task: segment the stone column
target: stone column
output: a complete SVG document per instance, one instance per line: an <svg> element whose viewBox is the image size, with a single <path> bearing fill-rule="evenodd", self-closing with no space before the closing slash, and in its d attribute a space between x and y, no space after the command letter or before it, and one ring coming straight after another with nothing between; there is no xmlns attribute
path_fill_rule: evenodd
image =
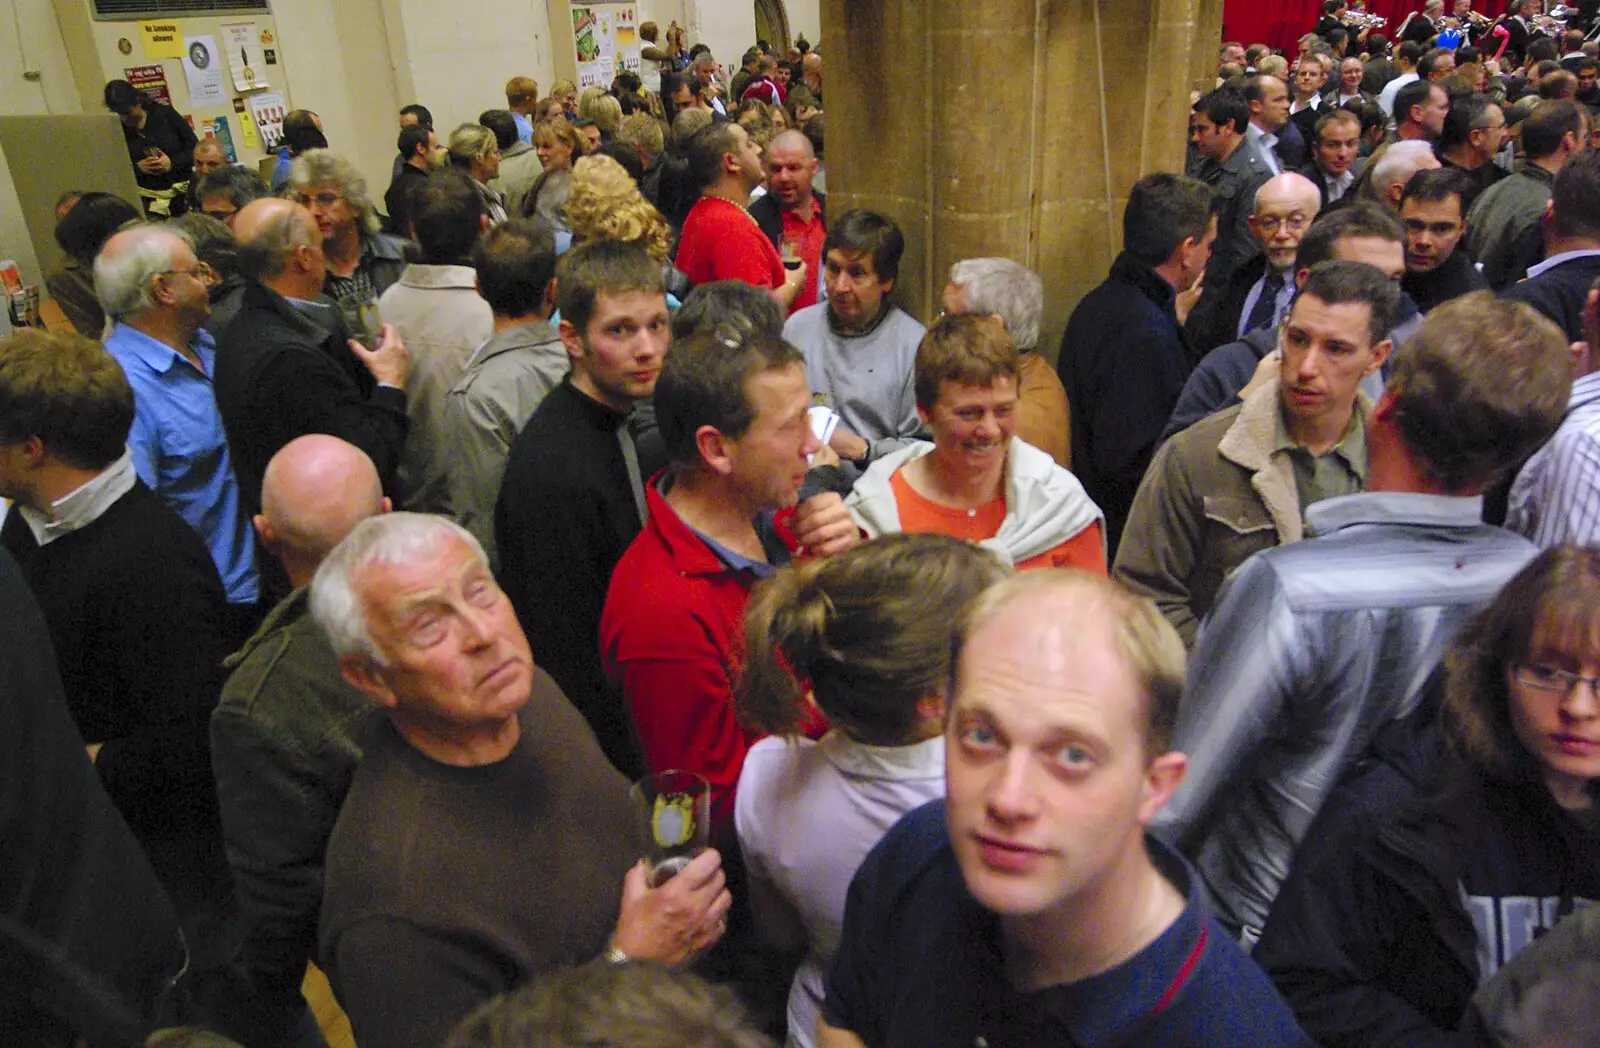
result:
<svg viewBox="0 0 1600 1048"><path fill-rule="evenodd" d="M1121 214L1130 186L1147 172L1183 169L1190 91L1204 62L1194 53L1203 41L1208 63L1214 61L1221 0L823 0L829 212L864 207L890 215L908 238L898 286L902 304L921 319L931 318L951 264L965 257L1007 256L1035 268L1045 283L1046 307L1040 348L1053 359L1067 317L1079 298L1102 279L1120 246Z"/></svg>

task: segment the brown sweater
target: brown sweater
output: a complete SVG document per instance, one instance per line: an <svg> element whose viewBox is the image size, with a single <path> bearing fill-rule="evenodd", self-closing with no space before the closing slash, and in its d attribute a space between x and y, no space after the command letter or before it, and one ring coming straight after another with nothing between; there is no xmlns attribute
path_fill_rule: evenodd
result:
<svg viewBox="0 0 1600 1048"><path fill-rule="evenodd" d="M623 876L638 856L625 781L602 755L589 728L541 669L522 718L522 737L511 756L493 765L465 768L440 765L408 745L391 726L380 732L359 767L329 845L319 955L362 1048L435 1048L464 1014L491 997L559 966L585 963L600 954L617 919Z"/></svg>
<svg viewBox="0 0 1600 1048"><path fill-rule="evenodd" d="M1054 368L1036 351L1021 353L1021 370L1019 378L1016 436L1047 453L1063 468L1071 468L1070 439L1070 411L1064 387Z"/></svg>

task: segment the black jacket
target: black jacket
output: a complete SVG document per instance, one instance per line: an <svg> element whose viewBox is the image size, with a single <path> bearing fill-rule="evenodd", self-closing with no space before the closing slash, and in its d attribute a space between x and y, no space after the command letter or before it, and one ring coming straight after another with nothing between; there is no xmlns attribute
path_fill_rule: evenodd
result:
<svg viewBox="0 0 1600 1048"><path fill-rule="evenodd" d="M1084 296L1070 317L1061 345L1058 370L1070 403L1074 471L1089 495L1106 515L1106 539L1113 557L1136 491L1194 360L1174 311L1174 289L1150 267L1124 251L1114 262L1107 280Z"/></svg>
<svg viewBox="0 0 1600 1048"><path fill-rule="evenodd" d="M767 192L748 208L750 214L775 247L781 248L782 240L782 224L780 208L771 194ZM813 194L817 211L826 221L825 202L825 194L818 192Z"/></svg>
<svg viewBox="0 0 1600 1048"><path fill-rule="evenodd" d="M192 155L197 142L194 130L180 114L170 106L146 100L143 105L146 115L145 127L135 130L123 124L123 133L138 185L146 189L164 190L191 178L193 161ZM146 173L136 166L147 154L149 149L157 149L166 154L171 164L169 171L157 174Z"/></svg>
<svg viewBox="0 0 1600 1048"><path fill-rule="evenodd" d="M375 386L366 395L357 380L358 367L343 340L341 324L324 329L298 312L284 297L253 281L245 288L237 315L215 335L218 347L214 390L240 484L242 502L249 514L259 512L263 473L273 454L296 437L311 433L330 433L358 447L371 458L387 491L391 491L406 432L405 394L399 389Z"/></svg>
<svg viewBox="0 0 1600 1048"><path fill-rule="evenodd" d="M1600 899L1600 839L1558 808L1533 770L1516 783L1497 783L1444 758L1432 776L1435 787L1387 812L1374 808L1348 811L1349 818L1321 821L1301 851L1254 954L1292 1006L1307 1033L1327 1048L1387 1048L1464 1045L1459 1029L1480 975L1480 956L1497 967L1582 899Z"/></svg>
<svg viewBox="0 0 1600 1048"><path fill-rule="evenodd" d="M1191 311L1184 328L1190 349L1201 358L1213 349L1236 339L1243 306L1255 282L1261 279L1266 269L1266 257L1259 253L1235 270L1228 282L1211 293L1204 293Z"/></svg>
<svg viewBox="0 0 1600 1048"><path fill-rule="evenodd" d="M1536 276L1511 285L1502 292L1503 297L1527 303L1546 315L1562 329L1569 341L1583 340L1581 314L1590 287L1600 274L1600 254L1571 259L1558 264Z"/></svg>
<svg viewBox="0 0 1600 1048"><path fill-rule="evenodd" d="M1488 289L1488 283L1476 267L1463 245L1459 245L1440 266L1429 272L1407 272L1401 283L1402 290L1409 294L1423 313L1429 312L1438 305L1471 292Z"/></svg>

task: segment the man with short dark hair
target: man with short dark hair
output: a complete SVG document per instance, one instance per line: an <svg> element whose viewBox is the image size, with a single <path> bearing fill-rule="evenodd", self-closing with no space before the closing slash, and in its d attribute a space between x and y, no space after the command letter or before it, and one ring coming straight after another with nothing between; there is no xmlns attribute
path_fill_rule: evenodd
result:
<svg viewBox="0 0 1600 1048"><path fill-rule="evenodd" d="M1428 315L1400 353L1368 430L1367 491L1321 501L1307 512L1307 540L1251 556L1225 583L1200 635L1175 732L1174 747L1190 756L1191 773L1158 823L1158 832L1196 859L1223 923L1253 943L1300 842L1334 784L1386 725L1414 711L1425 683L1461 623L1488 600L1536 551L1526 540L1482 522L1482 491L1556 431L1572 382L1565 341L1553 325L1528 307L1481 292L1448 302Z"/></svg>
<svg viewBox="0 0 1600 1048"><path fill-rule="evenodd" d="M913 393L915 353L926 329L891 300L905 239L894 221L870 211L854 210L839 217L828 230L822 251L826 300L789 316L782 334L804 354L806 375L816 403L836 413L841 420L829 441L834 451L857 471L864 470L873 460L901 448L922 431Z"/></svg>
<svg viewBox="0 0 1600 1048"><path fill-rule="evenodd" d="M250 202L271 195L265 180L255 170L230 165L213 172L198 183L195 194L200 211L223 222L232 229L236 213Z"/></svg>
<svg viewBox="0 0 1600 1048"><path fill-rule="evenodd" d="M1395 141L1417 140L1431 142L1440 136L1450 105L1449 98L1443 87L1425 79L1419 79L1403 87L1397 92L1392 113L1395 126Z"/></svg>
<svg viewBox="0 0 1600 1048"><path fill-rule="evenodd" d="M1328 261L1310 268L1276 337L1281 360L1278 374L1239 403L1169 438L1153 460L1130 511L1126 536L1115 562L1115 577L1138 593L1151 597L1190 649L1224 579L1255 552L1302 539L1304 510L1322 499L1361 491L1367 474L1366 435L1372 403L1360 394L1361 383L1385 364L1392 347L1386 336L1398 304L1399 290L1385 274L1364 263Z"/></svg>
<svg viewBox="0 0 1600 1048"><path fill-rule="evenodd" d="M1306 144L1297 126L1290 121L1288 88L1284 81L1275 76L1263 74L1250 78L1243 92L1249 115L1249 122L1244 131L1273 174L1302 167L1306 160Z"/></svg>
<svg viewBox="0 0 1600 1048"><path fill-rule="evenodd" d="M1355 164L1360 157L1361 123L1357 115L1345 109L1335 109L1319 118L1312 139L1312 160L1300 172L1317 186L1322 211L1344 200L1356 179Z"/></svg>
<svg viewBox="0 0 1600 1048"><path fill-rule="evenodd" d="M739 330L730 325L679 340L668 355L655 392L655 411L671 465L646 484L647 520L613 571L600 626L601 649L609 675L619 680L650 770L683 769L698 773L711 784L712 844L732 843L735 792L745 755L758 736L741 725L733 707L734 672L743 635L742 617L753 584L796 555L827 555L853 547L860 537L839 496L829 491L799 502L811 455L822 448L807 419L813 402L800 352L766 330Z"/></svg>
<svg viewBox="0 0 1600 1048"><path fill-rule="evenodd" d="M433 168L436 143L435 133L430 126L412 124L401 129L397 141L398 154L393 178L384 198L388 217L388 231L395 235L411 238L410 196L426 179Z"/></svg>
<svg viewBox="0 0 1600 1048"><path fill-rule="evenodd" d="M291 201L268 197L245 206L235 223L241 270L247 281L239 311L233 321L216 333L218 356L214 386L239 482L242 503L251 515L260 510L262 476L271 457L294 437L318 432L340 437L366 453L391 491L407 429L405 406L410 360L402 339L386 324L376 346L369 348L348 337L336 310L316 302L326 279L321 234L309 210ZM269 600L288 595L283 578L260 565Z"/></svg>
<svg viewBox="0 0 1600 1048"><path fill-rule="evenodd" d="M1234 273L1260 252L1248 221L1256 192L1267 179L1285 170L1293 170L1265 157L1261 146L1251 141L1246 132L1257 125L1246 122L1256 103L1246 103L1236 91L1224 87L1199 98L1191 114L1191 141L1202 160L1193 175L1216 191L1217 235L1205 273L1204 305L1209 307L1212 299L1225 292Z"/></svg>
<svg viewBox="0 0 1600 1048"><path fill-rule="evenodd" d="M787 271L776 248L747 211L752 191L765 179L761 150L738 123L723 120L697 131L685 146L691 175L701 193L685 219L674 263L695 284L734 278L768 289L781 306L789 307L804 289L808 275L804 266Z"/></svg>
<svg viewBox="0 0 1600 1048"><path fill-rule="evenodd" d="M1060 348L1058 370L1072 408L1073 468L1092 500L1105 512L1109 556L1114 556L1131 503L1193 361L1175 311L1175 295L1189 289L1203 274L1216 228L1213 191L1202 182L1170 174L1148 175L1133 186L1123 218L1123 251L1113 263L1108 279L1083 298L1070 317Z"/></svg>
<svg viewBox="0 0 1600 1048"><path fill-rule="evenodd" d="M477 293L474 271L468 262L474 244L488 226L488 219L472 179L456 170L435 174L411 196L412 225L421 250L420 261L409 264L398 281L379 299L379 312L411 350L414 366L405 393L410 428L399 470L400 504L409 510L450 513L446 478L454 451L440 442L440 422L447 392L461 376L472 353L494 333L492 308Z"/></svg>
<svg viewBox="0 0 1600 1048"><path fill-rule="evenodd" d="M788 308L791 314L817 303L824 242L827 231L824 212L825 196L812 188L820 163L809 140L801 131L790 129L781 132L772 139L766 150L767 192L749 206L749 211L771 241L782 251L793 250L805 266L806 284Z"/></svg>
<svg viewBox="0 0 1600 1048"><path fill-rule="evenodd" d="M623 701L606 680L597 639L611 573L646 519L644 483L665 463L660 454L634 440L634 405L653 395L670 339L661 270L639 245L597 240L566 252L556 270L556 294L562 322L555 347L571 371L549 391L511 442L492 515L502 579L535 657L589 723L608 759L631 778L643 773L643 762Z"/></svg>
<svg viewBox="0 0 1600 1048"><path fill-rule="evenodd" d="M1038 571L1016 575L990 590L955 628L956 669L950 684L945 729L947 796L905 816L865 860L850 886L841 939L828 974L817 1048L964 1048L973 1044L1038 1045L1086 1044L1287 1048L1308 1043L1270 984L1208 914L1197 875L1181 857L1145 831L1184 777L1185 757L1167 742L1185 669L1181 643L1149 603L1088 572Z"/></svg>
<svg viewBox="0 0 1600 1048"><path fill-rule="evenodd" d="M1386 114L1392 114L1396 95L1399 90L1408 84L1420 79L1415 67L1423 52L1422 46L1410 41L1404 41L1396 48L1394 68L1395 72L1376 88L1369 88L1364 79L1363 88L1378 91L1377 102Z"/></svg>
<svg viewBox="0 0 1600 1048"><path fill-rule="evenodd" d="M1503 290L1522 278L1543 256L1541 224L1556 174L1573 157L1587 148L1588 120L1586 109L1570 99L1541 103L1520 125L1520 137L1527 160L1515 173L1481 193L1468 215L1467 249L1478 260L1491 289Z"/></svg>
<svg viewBox="0 0 1600 1048"><path fill-rule="evenodd" d="M309 615L306 587L320 562L359 521L391 508L369 457L337 437L316 432L288 442L268 463L261 495L262 511L253 521L264 551L278 561L294 590L274 608L253 636L223 663L230 672L210 724L212 763L229 863L244 925L241 959L256 993L243 1014L240 1036L254 1045L296 1044L298 1033L314 1022L299 989L315 947L327 843L366 741L381 722L381 709L341 677L335 655Z"/></svg>
<svg viewBox="0 0 1600 1048"><path fill-rule="evenodd" d="M436 429L439 446L448 450L449 467L444 474L451 517L478 538L496 572L501 569L495 540L494 513L512 444L545 397L562 382L569 370L568 356L549 318L554 310L555 238L548 226L520 217L494 227L474 244L472 260L478 294L491 307L493 334L472 352L459 378L446 391Z"/></svg>
<svg viewBox="0 0 1600 1048"><path fill-rule="evenodd" d="M1505 298L1526 302L1555 322L1573 343L1587 338L1583 315L1590 288L1600 273L1600 154L1586 150L1570 158L1556 175L1552 184L1550 205L1542 220L1543 260L1528 269L1527 278L1504 289Z"/></svg>
<svg viewBox="0 0 1600 1048"><path fill-rule="evenodd" d="M1290 120L1294 122L1301 135L1308 143L1311 139L1319 116L1324 112L1325 104L1322 93L1327 79L1322 64L1315 55L1306 55L1296 63L1291 88Z"/></svg>
<svg viewBox="0 0 1600 1048"><path fill-rule="evenodd" d="M1468 187L1467 177L1455 170L1441 168L1417 172L1407 183L1400 198L1399 216L1407 234L1406 262L1407 274L1400 285L1424 314L1445 301L1487 288L1487 283L1463 248L1459 246L1466 231L1463 200Z"/></svg>
<svg viewBox="0 0 1600 1048"><path fill-rule="evenodd" d="M743 54L740 67L733 75L730 81L729 97L736 100L742 100L745 92L752 82L758 79L762 54L758 49L752 47Z"/></svg>
<svg viewBox="0 0 1600 1048"><path fill-rule="evenodd" d="M1444 167L1458 171L1468 178L1462 201L1463 214L1469 213L1478 196L1486 189L1506 176L1507 172L1494 162L1507 136L1506 119L1501 107L1482 94L1472 94L1453 101L1437 146L1438 157Z"/></svg>
<svg viewBox="0 0 1600 1048"><path fill-rule="evenodd" d="M1420 79L1432 82L1443 82L1455 72L1455 56L1453 51L1443 48L1435 48L1423 56L1418 62L1417 69Z"/></svg>
<svg viewBox="0 0 1600 1048"><path fill-rule="evenodd" d="M479 115L478 123L491 131L496 137L496 147L501 155L497 175L487 183L504 197L508 214L521 214L523 201L544 170L530 141L519 137L514 118L516 114L506 110L486 110Z"/></svg>

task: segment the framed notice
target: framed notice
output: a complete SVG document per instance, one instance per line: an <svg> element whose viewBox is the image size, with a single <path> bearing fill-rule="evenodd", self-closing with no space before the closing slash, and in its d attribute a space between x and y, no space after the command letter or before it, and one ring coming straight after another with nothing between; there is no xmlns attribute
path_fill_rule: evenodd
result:
<svg viewBox="0 0 1600 1048"><path fill-rule="evenodd" d="M124 68L124 77L134 88L143 92L155 102L168 106L172 105L169 87L163 65L157 64L144 66Z"/></svg>
<svg viewBox="0 0 1600 1048"><path fill-rule="evenodd" d="M269 151L276 150L281 141L283 120L286 113L286 100L281 92L267 92L251 96L249 102L250 111L261 137L263 148Z"/></svg>

